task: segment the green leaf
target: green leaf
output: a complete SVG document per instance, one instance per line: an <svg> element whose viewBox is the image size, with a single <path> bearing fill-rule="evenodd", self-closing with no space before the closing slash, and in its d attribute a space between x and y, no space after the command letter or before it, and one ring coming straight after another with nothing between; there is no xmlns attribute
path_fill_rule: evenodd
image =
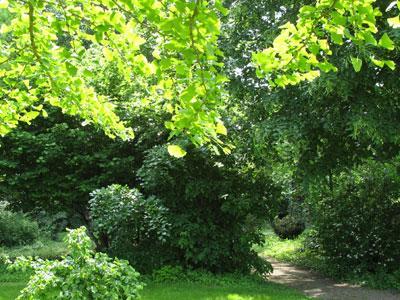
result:
<svg viewBox="0 0 400 300"><path fill-rule="evenodd" d="M396 65L394 61L390 60L385 60L384 62L391 70L395 70L396 69Z"/></svg>
<svg viewBox="0 0 400 300"><path fill-rule="evenodd" d="M67 71L71 76L76 76L76 75L78 71L77 67L76 67L70 63L68 62L65 63Z"/></svg>
<svg viewBox="0 0 400 300"><path fill-rule="evenodd" d="M170 155L177 158L181 158L185 156L187 154L185 150L183 150L180 146L176 145L169 145L168 147L168 151Z"/></svg>
<svg viewBox="0 0 400 300"><path fill-rule="evenodd" d="M395 16L397 17L389 18L388 17L388 22L391 27L396 28L400 28L400 16Z"/></svg>
<svg viewBox="0 0 400 300"><path fill-rule="evenodd" d="M377 45L377 42L374 36L371 32L367 31L362 33L366 43L375 46Z"/></svg>
<svg viewBox="0 0 400 300"><path fill-rule="evenodd" d="M356 72L360 72L360 71L362 67L362 60L358 58L352 57L351 56L351 61L354 69Z"/></svg>
<svg viewBox="0 0 400 300"><path fill-rule="evenodd" d="M227 135L227 130L223 123L222 122L218 122L216 126L216 130L217 134Z"/></svg>
<svg viewBox="0 0 400 300"><path fill-rule="evenodd" d="M384 68L385 63L384 61L376 59L372 57L371 56L371 61L377 66L382 68L383 66Z"/></svg>
<svg viewBox="0 0 400 300"><path fill-rule="evenodd" d="M345 26L347 23L347 18L342 16L342 15L337 12L333 12L332 15L332 22L336 25L340 25Z"/></svg>
<svg viewBox="0 0 400 300"><path fill-rule="evenodd" d="M386 34L388 33L384 33L382 37L379 42L379 44L380 46L389 50L393 50L394 48L394 44L390 37Z"/></svg>
<svg viewBox="0 0 400 300"><path fill-rule="evenodd" d="M343 43L343 39L342 35L332 32L331 34L331 38L334 43L340 45L344 44Z"/></svg>

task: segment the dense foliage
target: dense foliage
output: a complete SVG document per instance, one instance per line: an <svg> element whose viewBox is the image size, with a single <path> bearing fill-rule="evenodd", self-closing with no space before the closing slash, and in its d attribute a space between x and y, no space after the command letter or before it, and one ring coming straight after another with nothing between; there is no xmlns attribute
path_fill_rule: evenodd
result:
<svg viewBox="0 0 400 300"><path fill-rule="evenodd" d="M336 183L333 190L318 188L312 195L312 204L316 206L314 223L317 229L317 238L324 254L339 273L343 272L356 271L360 272L364 271L375 272L383 269L392 272L400 269L400 205L399 200L400 192L399 162L397 158L394 162L386 163L369 160L348 172L344 172L334 178Z"/></svg>
<svg viewBox="0 0 400 300"><path fill-rule="evenodd" d="M10 262L10 270L32 270L33 274L30 279L27 286L22 290L20 296L16 299L105 299L139 299L138 293L143 287L138 278L139 274L125 261L117 259L111 259L106 255L102 253L95 253L92 249L92 243L90 239L86 234L86 228L82 227L75 230L71 230L67 236L66 241L70 254L63 259L53 261L38 259L34 259L27 257L19 257L14 262Z"/></svg>
<svg viewBox="0 0 400 300"><path fill-rule="evenodd" d="M103 61L116 63L119 71L126 79L134 81L141 86L131 101L148 107L153 105L173 115L165 125L171 132L171 136L184 135L196 145L221 144L220 135L226 135L227 131L218 112L225 105L224 85L226 81L221 60L223 55L217 44L220 33L220 16L229 13L220 0L209 1L149 0L144 1L127 0L120 3L114 0L47 2L35 1L4 0L0 7L4 21L1 32L0 48L1 94L2 98L0 134L4 135L21 122L29 122L45 112L43 102L60 108L68 114L81 116L88 122L100 125L109 136L119 136L127 140L133 136L132 128L127 128L115 113L109 98L95 90L89 83L95 74L80 63L89 48L93 46L101 48ZM314 79L320 74L319 70L326 72L338 69L326 58L332 54L330 44L343 45L349 44L363 53L367 51L371 61L378 67L388 66L394 70L396 66L394 61L375 57L376 50L369 46L377 46L389 50L394 50L394 42L386 32L377 40L374 36L379 32L376 18L382 16L382 9L372 0L320 0L300 9L298 19L295 24L289 22L281 26L282 32L274 41L273 47L254 54L254 61L259 67L259 76L268 78L277 74L276 80L270 80L270 84L284 86ZM394 10L387 23L394 28L399 28L398 11ZM180 157L186 153L178 145L171 145L170 154ZM351 60L355 70L360 71L363 60L352 55ZM230 147L223 147L223 152L230 153ZM390 8L397 6L394 0Z"/></svg>
<svg viewBox="0 0 400 300"><path fill-rule="evenodd" d="M92 229L98 245L99 249L104 250L113 255L127 259L137 268L144 271L153 269L162 265L165 256L162 252L162 248L169 236L168 210L163 206L162 202L153 196L146 198L136 189L131 190L126 186L112 185L108 187L91 192L91 200L89 201L90 213L92 224Z"/></svg>
<svg viewBox="0 0 400 300"><path fill-rule="evenodd" d="M2 180L0 187L0 194L9 201L12 207L30 212L34 210L44 210L51 213L66 212L68 217L74 217L83 220L87 219L87 204L90 192L99 187L117 182L122 184L134 181L135 175L131 172L125 172L126 168L133 168L136 164L134 155L135 151L131 143L113 142L103 134L88 127L83 129L77 120L63 117L57 112L52 112L47 119L41 119L28 128L14 131L1 140L0 153L1 151L0 165Z"/></svg>
<svg viewBox="0 0 400 300"><path fill-rule="evenodd" d="M262 243L262 236L261 227L271 215L273 195L277 192L269 179L262 176L257 176L245 168L252 167L236 165L235 160L239 161L239 157L213 157L203 149L193 149L184 159L176 159L169 156L165 147L156 146L147 152L143 165L139 171L143 192L150 195L156 195L169 210L171 217L171 236L168 242L171 249L171 257L184 266L203 268L215 272L226 272L230 271L247 272L254 268L261 273L269 270L268 265L260 259L252 248L254 244Z"/></svg>
<svg viewBox="0 0 400 300"><path fill-rule="evenodd" d="M5 246L9 247L13 246L29 244L33 243L37 239L39 235L39 229L38 224L23 213L13 212L7 209L7 202L0 202L0 247Z"/></svg>

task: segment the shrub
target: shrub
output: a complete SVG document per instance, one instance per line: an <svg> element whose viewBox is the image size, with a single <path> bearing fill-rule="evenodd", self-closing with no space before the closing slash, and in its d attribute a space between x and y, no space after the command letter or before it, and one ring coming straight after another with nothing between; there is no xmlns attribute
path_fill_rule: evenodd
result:
<svg viewBox="0 0 400 300"><path fill-rule="evenodd" d="M160 265L162 257L158 251L161 246L166 240L169 234L169 224L167 218L168 211L157 198L151 196L146 199L137 189L130 189L126 186L116 185L111 186L97 190L91 193L91 199L89 202L93 230L96 241L100 249L104 249L110 254L130 260L136 266L142 270L151 269Z"/></svg>
<svg viewBox="0 0 400 300"><path fill-rule="evenodd" d="M285 239L293 239L299 236L305 229L305 225L304 221L291 215L281 216L276 216L272 224L273 229L274 231L280 238Z"/></svg>
<svg viewBox="0 0 400 300"><path fill-rule="evenodd" d="M82 227L75 230L70 230L66 238L66 242L70 251L70 255L61 260L49 261L51 260L33 259L30 257L19 257L13 263L9 262L9 270L32 270L33 274L30 279L26 287L22 290L20 296L16 299L69 299L73 300L90 299L138 299L138 293L142 288L142 284L138 281L139 274L129 265L127 261L109 258L106 254L100 253L95 253L92 249L92 243L90 239L86 234L86 229Z"/></svg>
<svg viewBox="0 0 400 300"><path fill-rule="evenodd" d="M369 160L349 172L344 172L334 178L335 184L333 190L318 188L319 193L314 193L312 200L315 210L315 227L317 231L317 238L324 254L336 269L337 273L357 272L377 272L383 269L390 273L400 268L400 191L399 160L385 163Z"/></svg>
<svg viewBox="0 0 400 300"><path fill-rule="evenodd" d="M0 203L0 246L5 246L10 247L20 245L24 245L33 243L39 236L39 229L38 224L34 221L30 220L26 215L22 213L14 212L7 210L5 202Z"/></svg>
<svg viewBox="0 0 400 300"><path fill-rule="evenodd" d="M261 229L270 213L271 204L270 197L275 191L268 179L257 173L248 170L249 166L242 166L246 170L239 171L240 165L235 165L239 159L233 155L228 157L214 156L204 149L188 149L191 153L180 160L170 156L165 147L157 146L147 152L142 168L138 171L142 184L143 192L148 195L156 195L169 210L171 221L171 237L167 241L165 248L171 260L169 264L182 266L186 269L203 269L213 273L232 272L238 272L247 273L253 269L261 273L266 273L272 271L270 265L261 259L253 249L253 245L263 243L263 235Z"/></svg>

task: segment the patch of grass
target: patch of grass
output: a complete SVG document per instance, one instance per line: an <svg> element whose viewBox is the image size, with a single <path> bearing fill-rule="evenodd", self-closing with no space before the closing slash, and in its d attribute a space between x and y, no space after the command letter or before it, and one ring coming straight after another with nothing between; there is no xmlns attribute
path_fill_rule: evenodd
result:
<svg viewBox="0 0 400 300"><path fill-rule="evenodd" d="M0 300L13 300L18 296L19 292L25 285L25 283L23 282L0 282Z"/></svg>
<svg viewBox="0 0 400 300"><path fill-rule="evenodd" d="M179 283L167 284L149 284L141 293L143 300L185 300L189 299L194 300L301 300L310 299L291 289L275 284L267 283L244 287L239 286L235 287L229 286L230 287L221 286L205 285L198 283Z"/></svg>
<svg viewBox="0 0 400 300"><path fill-rule="evenodd" d="M240 285L234 286L207 285L200 283L174 282L176 283L164 283L148 284L141 293L142 300L185 300L189 299L194 300L305 300L311 298L304 296L293 290L280 285L266 282L260 283L255 282L251 285L247 283L243 286ZM0 283L0 300L10 300L15 299L19 292L24 287L24 283L20 282L16 283Z"/></svg>

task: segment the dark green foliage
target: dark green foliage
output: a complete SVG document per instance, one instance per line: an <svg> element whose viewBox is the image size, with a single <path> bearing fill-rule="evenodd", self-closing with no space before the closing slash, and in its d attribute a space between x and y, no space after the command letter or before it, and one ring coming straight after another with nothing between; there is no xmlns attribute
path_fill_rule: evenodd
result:
<svg viewBox="0 0 400 300"><path fill-rule="evenodd" d="M151 275L147 277L152 284L157 283L170 283L168 284L177 283L199 283L205 286L250 286L256 283L261 284L265 284L265 278L256 274L246 275L233 273L218 275L202 270L186 270L179 266L170 266L168 265L154 271Z"/></svg>
<svg viewBox="0 0 400 300"><path fill-rule="evenodd" d="M134 150L130 143L124 143L117 140L113 141L100 132L90 128L82 128L76 120L60 116L58 112L54 112L48 120L40 120L25 130L17 130L2 138L0 150L0 171L4 178L0 188L0 194L6 196L12 206L25 211L44 210L52 213L67 212L69 216L78 216L84 221L87 217L87 204L90 192L99 187L117 182L124 183L134 180L134 174L126 171L135 166Z"/></svg>
<svg viewBox="0 0 400 300"><path fill-rule="evenodd" d="M159 267L166 256L159 252L169 235L169 231L170 225L167 218L168 211L157 198L152 196L145 198L137 189L130 189L126 186L112 185L111 186L97 190L91 193L91 200L89 201L93 232L96 239L99 249L104 250L113 255L127 259L137 268L141 270L146 271Z"/></svg>
<svg viewBox="0 0 400 300"><path fill-rule="evenodd" d="M266 179L261 180L254 174L239 171L240 166L234 164L237 157L213 157L203 149L193 149L182 159L172 158L164 147L157 146L148 151L142 167L138 172L144 192L149 195L156 195L170 211L171 221L171 237L168 242L172 259L178 264L185 267L202 268L214 272L247 272L254 268L261 273L269 271L270 267L262 261L252 249L253 244L262 243L262 235L260 229L269 214L270 195L275 191L270 182Z"/></svg>
<svg viewBox="0 0 400 300"><path fill-rule="evenodd" d="M371 160L365 162L356 168L348 172L344 172L335 177L335 186L333 191L317 189L311 199L315 208L314 221L317 231L317 236L322 252L336 269L338 273L353 272L376 272L382 270L390 272L400 269L400 205L399 201L400 193L399 160L397 159L389 163L384 163Z"/></svg>
<svg viewBox="0 0 400 300"><path fill-rule="evenodd" d="M25 245L33 243L37 239L39 235L39 228L37 223L26 216L25 214L17 212L13 212L7 209L4 203L0 202L0 246L5 246L10 247L20 245Z"/></svg>
<svg viewBox="0 0 400 300"><path fill-rule="evenodd" d="M293 239L299 236L305 229L305 225L304 221L294 216L290 215L287 215L282 217L278 216L277 215L272 223L272 226L275 233L282 239Z"/></svg>

